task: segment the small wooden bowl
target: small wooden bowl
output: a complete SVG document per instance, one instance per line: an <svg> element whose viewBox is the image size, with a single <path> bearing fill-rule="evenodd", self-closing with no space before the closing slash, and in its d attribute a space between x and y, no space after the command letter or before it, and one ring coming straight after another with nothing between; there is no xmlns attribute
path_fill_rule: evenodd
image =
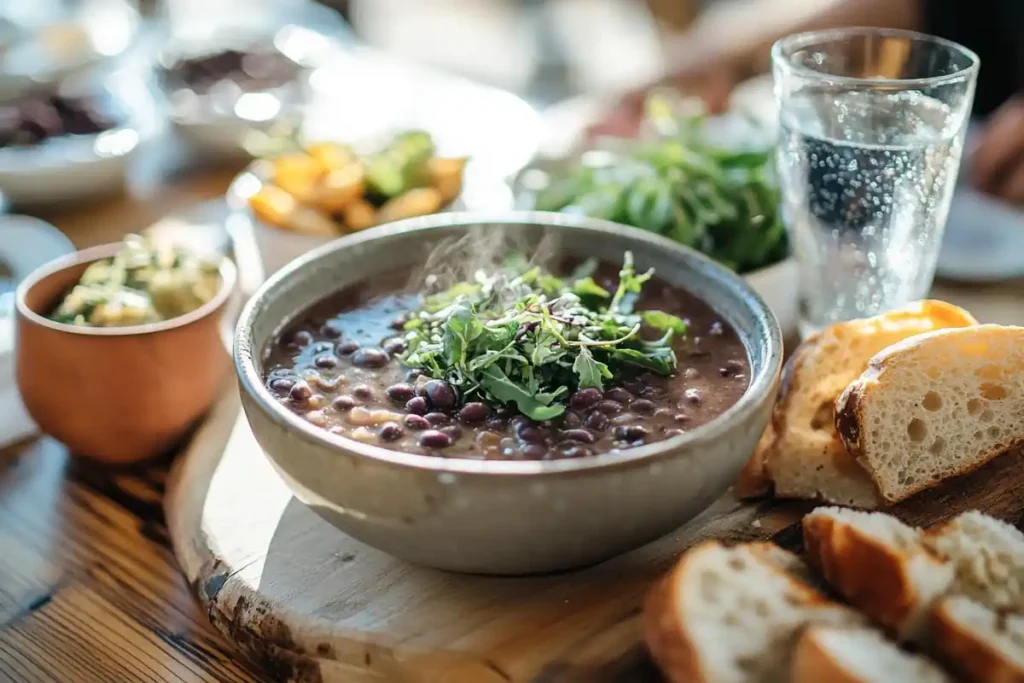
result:
<svg viewBox="0 0 1024 683"><path fill-rule="evenodd" d="M224 332L225 314L234 294L237 277L235 266L226 257L220 264L221 289L213 299L191 313L163 322L126 327L94 328L54 322L46 317L92 262L112 256L123 246L119 243L94 247L54 261L37 269L20 284L16 293L16 369L17 381L25 406L42 431L66 445L73 453L109 463L125 464L150 458L169 448L213 402L230 372L230 357Z"/></svg>

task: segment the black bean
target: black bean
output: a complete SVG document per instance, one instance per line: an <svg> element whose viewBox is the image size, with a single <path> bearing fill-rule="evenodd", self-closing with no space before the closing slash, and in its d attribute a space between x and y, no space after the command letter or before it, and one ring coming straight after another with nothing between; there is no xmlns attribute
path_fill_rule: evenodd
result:
<svg viewBox="0 0 1024 683"><path fill-rule="evenodd" d="M688 414L684 413L678 413L672 418L676 423L683 424L690 422L691 418Z"/></svg>
<svg viewBox="0 0 1024 683"><path fill-rule="evenodd" d="M448 426L442 427L439 431L446 434L451 438L453 442L458 440L462 436L463 432L462 428L457 425L450 425Z"/></svg>
<svg viewBox="0 0 1024 683"><path fill-rule="evenodd" d="M355 351L352 358L353 364L359 367L378 368L385 366L389 360L388 355L383 351L379 349L367 348L362 348Z"/></svg>
<svg viewBox="0 0 1024 683"><path fill-rule="evenodd" d="M323 336L335 339L342 337L342 330L338 323L334 321L327 321L321 326L320 331Z"/></svg>
<svg viewBox="0 0 1024 683"><path fill-rule="evenodd" d="M508 425L507 421L503 418L499 417L493 417L486 421L486 429L497 432L504 432Z"/></svg>
<svg viewBox="0 0 1024 683"><path fill-rule="evenodd" d="M660 419L671 419L675 415L674 411L668 408L658 408L654 414L654 417Z"/></svg>
<svg viewBox="0 0 1024 683"><path fill-rule="evenodd" d="M562 432L562 437L566 440L589 444L595 442L595 435L586 429L569 429Z"/></svg>
<svg viewBox="0 0 1024 683"><path fill-rule="evenodd" d="M546 435L542 429L538 427L528 427L530 426L517 430L517 436L521 441L529 443L544 443L546 440Z"/></svg>
<svg viewBox="0 0 1024 683"><path fill-rule="evenodd" d="M601 392L597 389L592 387L577 390L570 399L570 406L577 408L585 408L591 406L602 398Z"/></svg>
<svg viewBox="0 0 1024 683"><path fill-rule="evenodd" d="M745 372L746 368L742 361L731 359L725 362L722 370L726 371L728 376L740 376Z"/></svg>
<svg viewBox="0 0 1024 683"><path fill-rule="evenodd" d="M709 335L720 336L724 333L724 329L722 323L718 321L716 321L711 324L709 331Z"/></svg>
<svg viewBox="0 0 1024 683"><path fill-rule="evenodd" d="M424 417L431 425L436 426L445 425L450 421L450 417L446 414L441 412L429 412Z"/></svg>
<svg viewBox="0 0 1024 683"><path fill-rule="evenodd" d="M313 341L312 335L307 330L298 330L292 334L289 343L290 346L301 348L305 347Z"/></svg>
<svg viewBox="0 0 1024 683"><path fill-rule="evenodd" d="M349 395L339 395L333 399L332 406L339 411L348 411L355 407L357 404L354 398Z"/></svg>
<svg viewBox="0 0 1024 683"><path fill-rule="evenodd" d="M419 415L411 414L405 416L404 421L405 426L410 429L416 431L422 431L430 428L430 424L425 417Z"/></svg>
<svg viewBox="0 0 1024 683"><path fill-rule="evenodd" d="M406 411L412 414L423 415L428 412L428 402L422 397L417 396L406 402L405 407Z"/></svg>
<svg viewBox="0 0 1024 683"><path fill-rule="evenodd" d="M430 448L446 448L450 446L452 442L451 438L443 432L431 429L425 431L420 434L418 442L421 447Z"/></svg>
<svg viewBox="0 0 1024 683"><path fill-rule="evenodd" d="M623 383L623 388L632 394L639 395L646 389L647 385L639 379L635 379Z"/></svg>
<svg viewBox="0 0 1024 683"><path fill-rule="evenodd" d="M487 405L481 402L468 402L459 410L459 418L463 421L469 423L474 423L484 421L488 416L490 411Z"/></svg>
<svg viewBox="0 0 1024 683"><path fill-rule="evenodd" d="M410 318L410 313L402 313L394 318L391 322L390 325L391 329L402 330Z"/></svg>
<svg viewBox="0 0 1024 683"><path fill-rule="evenodd" d="M543 459L548 453L548 449L546 446L539 444L528 444L521 449L522 455L527 459Z"/></svg>
<svg viewBox="0 0 1024 683"><path fill-rule="evenodd" d="M391 338L384 341L381 346L386 353L393 356L404 352L407 347L405 340L396 336L395 338Z"/></svg>
<svg viewBox="0 0 1024 683"><path fill-rule="evenodd" d="M595 410L589 414L584 422L584 424L587 428L598 431L603 431L608 428L609 418L603 413Z"/></svg>
<svg viewBox="0 0 1024 683"><path fill-rule="evenodd" d="M595 410L607 414L612 415L620 412L623 408L622 404L616 401L607 399L599 402L595 405Z"/></svg>
<svg viewBox="0 0 1024 683"><path fill-rule="evenodd" d="M630 409L635 412L642 415L653 415L657 409L656 405L652 401L645 399L639 399L630 404Z"/></svg>
<svg viewBox="0 0 1024 683"><path fill-rule="evenodd" d="M688 403L694 405L698 405L703 402L703 398L698 390L690 388L684 391L684 397Z"/></svg>
<svg viewBox="0 0 1024 683"><path fill-rule="evenodd" d="M617 387L608 390L604 394L604 398L608 400L615 401L622 404L627 404L631 401L633 397L630 392L622 388Z"/></svg>
<svg viewBox="0 0 1024 683"><path fill-rule="evenodd" d="M403 436L404 432L401 426L394 422L386 422L379 427L378 436L385 441L395 441L399 439Z"/></svg>
<svg viewBox="0 0 1024 683"><path fill-rule="evenodd" d="M496 409L495 413L498 417L509 418L515 414L515 410L507 406L500 406Z"/></svg>
<svg viewBox="0 0 1024 683"><path fill-rule="evenodd" d="M361 383L356 385L351 388L351 392L354 397L362 401L371 401L374 397L373 389L369 385Z"/></svg>
<svg viewBox="0 0 1024 683"><path fill-rule="evenodd" d="M359 342L352 340L345 340L338 343L336 347L337 353L341 355L351 355L360 348Z"/></svg>
<svg viewBox="0 0 1024 683"><path fill-rule="evenodd" d="M455 392L449 383L439 380L430 380L425 384L424 389L426 397L433 408L440 410L447 410L452 408L456 405L457 397Z"/></svg>
<svg viewBox="0 0 1024 683"><path fill-rule="evenodd" d="M568 429L575 429L581 427L583 422L582 417L577 413L569 411L562 416L561 427Z"/></svg>
<svg viewBox="0 0 1024 683"><path fill-rule="evenodd" d="M286 396L295 383L295 379L286 377L280 377L271 380L268 384L268 388L280 396Z"/></svg>
<svg viewBox="0 0 1024 683"><path fill-rule="evenodd" d="M420 370L416 369L409 369L405 374L405 378L407 382L413 382L423 374Z"/></svg>
<svg viewBox="0 0 1024 683"><path fill-rule="evenodd" d="M615 438L621 440L631 442L647 438L650 433L648 429L640 425L624 425L615 428L614 433Z"/></svg>
<svg viewBox="0 0 1024 683"><path fill-rule="evenodd" d="M333 355L323 355L315 358L314 363L315 366L322 369L328 369L336 367L338 363L337 357Z"/></svg>
<svg viewBox="0 0 1024 683"><path fill-rule="evenodd" d="M299 381L292 386L289 392L289 397L293 400L299 402L307 401L312 395L312 391L306 382Z"/></svg>
<svg viewBox="0 0 1024 683"><path fill-rule="evenodd" d="M398 404L403 404L414 398L415 394L414 387L409 384L403 383L396 383L386 388L385 392L389 399Z"/></svg>

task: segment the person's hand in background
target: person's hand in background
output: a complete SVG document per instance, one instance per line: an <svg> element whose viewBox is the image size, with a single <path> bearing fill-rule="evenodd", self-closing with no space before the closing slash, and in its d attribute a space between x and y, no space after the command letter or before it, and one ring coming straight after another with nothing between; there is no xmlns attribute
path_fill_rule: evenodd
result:
<svg viewBox="0 0 1024 683"><path fill-rule="evenodd" d="M1016 205L1024 207L1024 95L1018 94L1007 101L991 114L982 131L979 144L974 151L970 169L972 182L982 191Z"/></svg>
<svg viewBox="0 0 1024 683"><path fill-rule="evenodd" d="M653 89L659 87L672 87L682 95L698 97L703 100L709 113L716 114L724 112L728 106L730 94L746 75L736 61L723 57L710 57L687 67L656 83L626 93L603 120L589 129L591 135L610 135L624 137L632 137L638 133L644 114L644 104L647 94Z"/></svg>

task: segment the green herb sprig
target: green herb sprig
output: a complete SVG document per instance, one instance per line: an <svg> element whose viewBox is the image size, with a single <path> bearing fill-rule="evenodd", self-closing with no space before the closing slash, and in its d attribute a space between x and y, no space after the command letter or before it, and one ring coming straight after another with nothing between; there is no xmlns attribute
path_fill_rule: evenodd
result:
<svg viewBox="0 0 1024 683"><path fill-rule="evenodd" d="M426 298L423 308L406 323L408 348L401 360L432 378L448 381L458 391L463 401L478 399L493 404L514 404L523 414L539 422L561 416L571 395L578 389L592 387L602 391L606 382L640 370L668 376L677 368L671 340L687 333L685 321L661 310L634 311L635 301L654 272L636 273L631 252L626 252L615 292L604 289L592 277L597 264L587 261L567 279L556 277L538 267L522 269L522 258L493 274L477 273L473 280L458 283L446 291ZM658 338L646 339L640 334L644 327L658 331Z"/></svg>

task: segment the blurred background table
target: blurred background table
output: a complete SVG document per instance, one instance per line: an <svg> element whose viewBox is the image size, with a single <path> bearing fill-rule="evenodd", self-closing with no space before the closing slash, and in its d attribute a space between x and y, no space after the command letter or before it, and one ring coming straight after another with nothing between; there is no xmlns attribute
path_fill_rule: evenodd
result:
<svg viewBox="0 0 1024 683"><path fill-rule="evenodd" d="M210 623L193 598L171 554L161 501L171 456L134 470L108 470L71 458L60 445L42 437L0 452L0 682L73 681L77 683L133 681L243 681L274 680L246 664ZM498 40L488 45L489 38L508 31L500 13L517 4L486 0L419 0L415 3L379 0L372 2L334 2L352 16L358 32L367 42L443 67L452 67L452 56L440 48L461 42L451 38L451 21L460 22L459 35L474 35L463 22L482 28L474 45L459 44L462 50L479 49L482 59L467 59L464 51L457 66L468 75L523 92L539 105L568 94L602 91L640 80L658 67L658 31L673 30L691 20L696 3L649 1L662 23L637 10L636 3L594 0L553 3L568 18L560 24L572 26L571 16L603 18L603 35L621 42L614 50L590 34L597 24L587 26L562 44L572 46L554 71L544 69L544 59L513 59ZM221 197L239 167L196 169L166 145L134 171L127 195L73 210L39 212L40 216L60 227L78 248L113 241L167 216ZM987 286L964 286L938 282L934 295L967 307L982 321L1024 325L1024 280ZM222 208L209 204L209 218L215 222ZM592 47L617 57L602 62ZM563 79L552 86L545 73Z"/></svg>

